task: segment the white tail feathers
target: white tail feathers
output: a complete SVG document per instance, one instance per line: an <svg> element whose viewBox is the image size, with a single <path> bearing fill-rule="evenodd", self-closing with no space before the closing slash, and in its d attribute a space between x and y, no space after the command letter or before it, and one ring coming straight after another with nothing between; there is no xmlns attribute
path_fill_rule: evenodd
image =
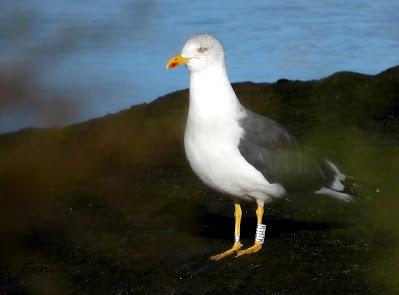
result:
<svg viewBox="0 0 399 295"><path fill-rule="evenodd" d="M343 191L345 188L341 181L343 181L346 179L346 175L345 175L339 170L335 164L328 160L326 160L326 162L334 172L335 174L334 180L330 187L332 190L339 191Z"/></svg>
<svg viewBox="0 0 399 295"><path fill-rule="evenodd" d="M323 187L317 191L314 192L317 194L321 194L329 196L346 202L349 202L353 200L352 196L348 194L343 192L345 188L344 184L340 181L344 181L346 179L346 175L343 174L338 168L335 164L328 160L326 160L326 162L333 171L335 174L333 183L328 187Z"/></svg>
<svg viewBox="0 0 399 295"><path fill-rule="evenodd" d="M314 192L317 194L327 195L340 200L347 202L349 202L353 200L352 196L348 194L342 192L336 191L330 188L328 188L324 187L319 190Z"/></svg>

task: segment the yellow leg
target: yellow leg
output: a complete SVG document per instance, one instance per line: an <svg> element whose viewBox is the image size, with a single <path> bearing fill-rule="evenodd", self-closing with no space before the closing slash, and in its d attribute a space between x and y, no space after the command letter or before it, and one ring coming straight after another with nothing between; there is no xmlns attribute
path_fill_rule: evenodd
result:
<svg viewBox="0 0 399 295"><path fill-rule="evenodd" d="M254 245L246 249L238 251L236 257L257 252L262 248L262 244L260 242L256 241L255 241ZM261 206L259 203L256 212L257 218L257 222L258 224L262 224L262 221L264 212L263 203Z"/></svg>
<svg viewBox="0 0 399 295"><path fill-rule="evenodd" d="M236 203L235 204L235 214L234 212L235 220L235 241L231 249L228 250L219 254L210 257L210 259L216 261L233 254L240 250L242 246L240 242L240 226L241 222L242 212L240 204Z"/></svg>

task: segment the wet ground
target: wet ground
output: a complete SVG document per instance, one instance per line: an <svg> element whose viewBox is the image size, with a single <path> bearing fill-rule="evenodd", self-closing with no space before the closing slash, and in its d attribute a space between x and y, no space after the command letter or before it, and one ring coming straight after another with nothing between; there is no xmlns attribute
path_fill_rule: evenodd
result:
<svg viewBox="0 0 399 295"><path fill-rule="evenodd" d="M324 81L314 82L297 82L281 81L275 84L243 84L235 86L246 105L285 124L319 152L336 161L352 177L348 183L358 194L353 203L346 203L318 196L296 195L269 205L265 211L266 241L261 252L248 256L212 262L208 257L231 247L233 228L233 205L229 198L212 192L200 183L190 170L184 157L181 138L187 104L185 92L177 92L148 105L144 105L104 118L65 128L43 130L29 129L0 137L0 181L2 204L0 211L0 225L2 240L0 247L0 294L219 294L223 293L262 294L397 294L399 290L399 218L397 214L399 186L397 179L399 163L398 114L398 78L397 69L378 77L373 77L344 73L335 75ZM244 246L252 245L256 224L254 204L244 203L242 237Z"/></svg>

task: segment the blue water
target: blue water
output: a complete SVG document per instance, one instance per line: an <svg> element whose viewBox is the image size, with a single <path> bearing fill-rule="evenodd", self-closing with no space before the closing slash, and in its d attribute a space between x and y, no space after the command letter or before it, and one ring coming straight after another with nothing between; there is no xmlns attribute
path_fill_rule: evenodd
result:
<svg viewBox="0 0 399 295"><path fill-rule="evenodd" d="M33 85L21 100L14 104L1 104L5 97L0 97L0 131L8 131L27 126L46 126L64 124L95 117L126 108L134 104L151 101L159 96L188 86L188 75L184 67L171 71L165 69L166 59L177 53L190 35L202 32L211 32L221 39L226 49L228 70L231 81L272 82L281 78L306 80L319 78L344 70L375 74L389 67L399 64L399 0L318 1L314 0L288 1L193 1L138 1L134 0L92 1L49 0L23 1L3 0L0 6L0 73L8 73L10 68L16 68L17 76L27 74Z"/></svg>

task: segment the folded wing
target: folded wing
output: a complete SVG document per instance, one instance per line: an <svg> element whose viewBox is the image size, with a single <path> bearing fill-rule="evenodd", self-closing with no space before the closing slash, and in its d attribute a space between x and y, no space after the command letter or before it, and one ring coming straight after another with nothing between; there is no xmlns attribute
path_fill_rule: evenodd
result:
<svg viewBox="0 0 399 295"><path fill-rule="evenodd" d="M240 126L244 129L244 133L241 139L238 147L242 156L259 171L263 174L266 179L271 183L280 183L288 192L314 192L324 187L333 188L334 181L336 180L337 173L331 166L329 161L320 157L299 144L295 137L273 120L267 118L246 110L246 116L240 120Z"/></svg>

